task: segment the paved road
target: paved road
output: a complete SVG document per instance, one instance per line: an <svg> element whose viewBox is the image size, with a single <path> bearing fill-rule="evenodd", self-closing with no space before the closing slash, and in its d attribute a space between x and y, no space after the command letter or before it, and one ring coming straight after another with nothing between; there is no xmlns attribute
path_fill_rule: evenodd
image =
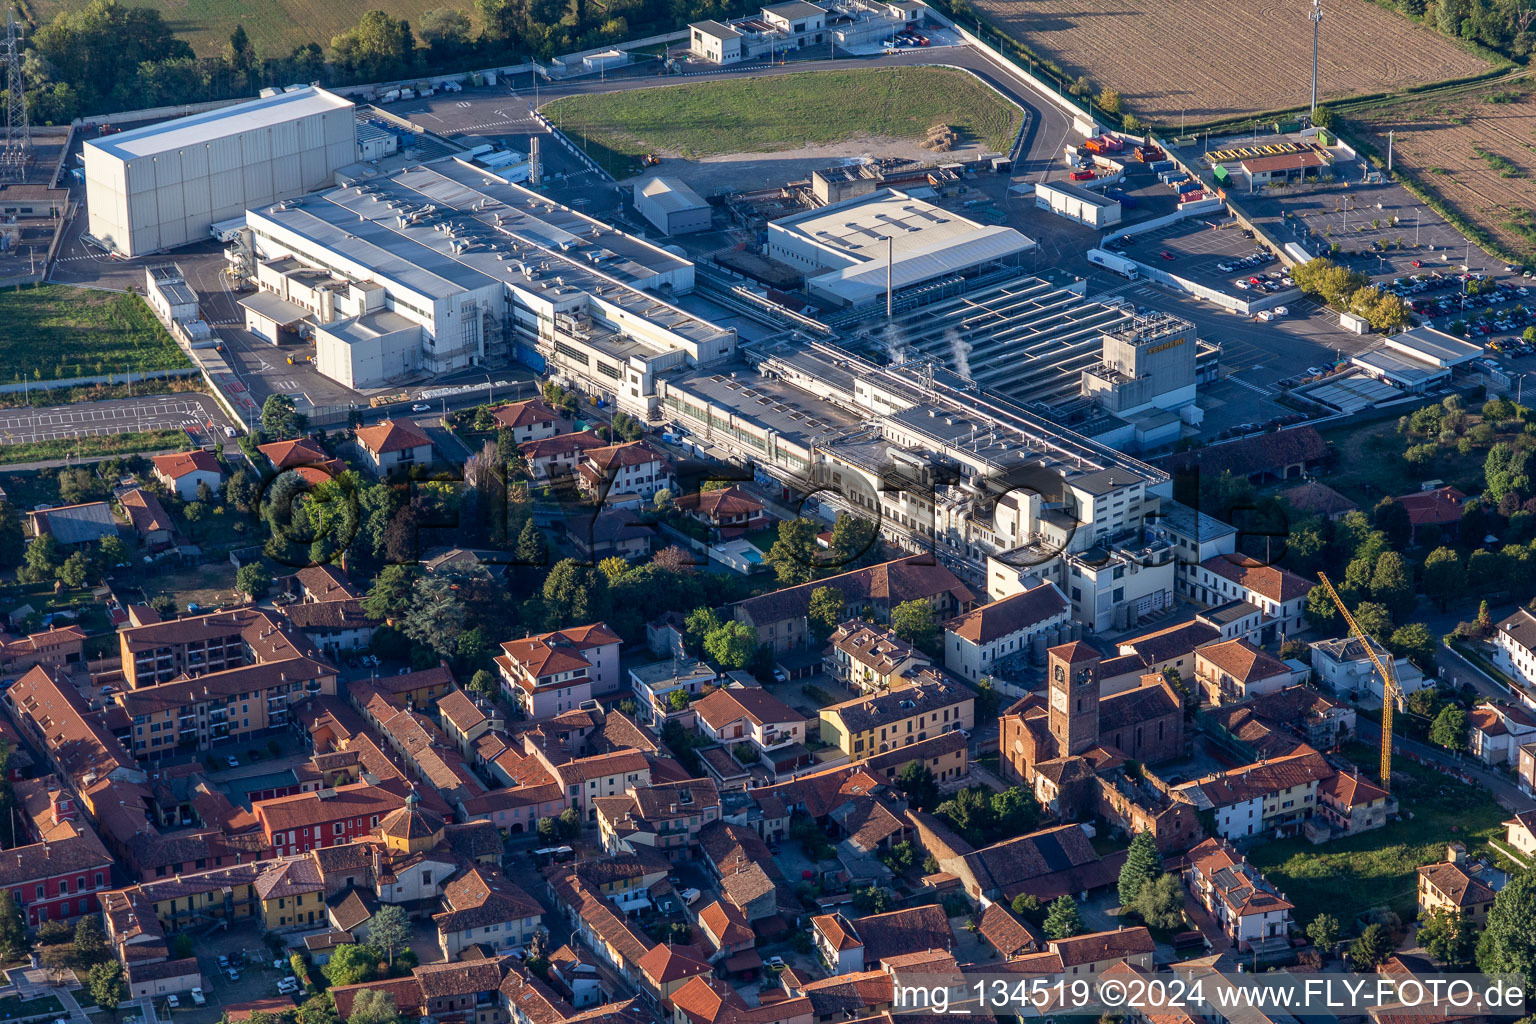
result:
<svg viewBox="0 0 1536 1024"><path fill-rule="evenodd" d="M187 428L207 438L211 434L208 424L220 435L228 420L211 397L196 392L139 399L132 398L101 401L74 405L0 410L0 436L7 444L85 436L97 436L165 428Z"/></svg>
<svg viewBox="0 0 1536 1024"><path fill-rule="evenodd" d="M1536 808L1536 801L1524 794L1502 774L1479 767L1476 762L1466 758L1461 758L1440 749L1403 736L1394 736L1394 751L1413 754L1422 759L1455 769L1491 792L1503 807L1517 813ZM1361 716L1357 726L1360 739L1370 745L1379 745L1381 736L1379 724Z"/></svg>

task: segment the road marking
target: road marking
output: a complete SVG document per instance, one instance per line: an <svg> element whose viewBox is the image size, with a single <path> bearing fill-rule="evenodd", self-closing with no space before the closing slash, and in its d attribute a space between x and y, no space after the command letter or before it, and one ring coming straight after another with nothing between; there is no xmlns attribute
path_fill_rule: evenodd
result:
<svg viewBox="0 0 1536 1024"><path fill-rule="evenodd" d="M1255 392L1267 398L1272 397L1276 393L1274 389L1260 386L1240 379L1234 376L1227 376L1224 380Z"/></svg>

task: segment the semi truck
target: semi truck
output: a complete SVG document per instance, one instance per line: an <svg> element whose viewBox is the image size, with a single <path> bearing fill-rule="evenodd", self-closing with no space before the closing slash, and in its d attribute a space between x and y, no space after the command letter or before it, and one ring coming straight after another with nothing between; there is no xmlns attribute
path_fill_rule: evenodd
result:
<svg viewBox="0 0 1536 1024"><path fill-rule="evenodd" d="M1087 251L1087 257L1089 262L1114 272L1131 280L1137 280L1139 276L1139 266L1133 261L1101 249L1094 248Z"/></svg>

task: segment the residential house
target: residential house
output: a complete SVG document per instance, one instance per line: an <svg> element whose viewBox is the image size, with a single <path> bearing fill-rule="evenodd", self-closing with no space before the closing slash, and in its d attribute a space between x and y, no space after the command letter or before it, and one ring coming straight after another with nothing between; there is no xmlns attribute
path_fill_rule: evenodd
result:
<svg viewBox="0 0 1536 1024"><path fill-rule="evenodd" d="M909 675L921 668L930 666L930 659L888 629L855 618L842 623L831 635L823 657L824 672L844 685L861 693L875 693L907 684Z"/></svg>
<svg viewBox="0 0 1536 1024"><path fill-rule="evenodd" d="M619 646L623 641L603 623L595 623L502 643L503 654L493 658L500 674L504 692L519 704L529 718L544 719L572 709L596 696L611 693L619 687Z"/></svg>
<svg viewBox="0 0 1536 1024"><path fill-rule="evenodd" d="M1046 582L1028 590L976 608L944 624L944 665L950 672L972 683L995 673L1009 672L1043 656L1044 648L1053 632L1071 620L1071 605L1053 582Z"/></svg>
<svg viewBox="0 0 1536 1024"><path fill-rule="evenodd" d="M1045 936L1039 930L1013 914L1009 908L1000 903L985 900L985 906L977 922L976 934L991 946L1004 961L1011 961L1020 957L1040 952L1044 947Z"/></svg>
<svg viewBox="0 0 1536 1024"><path fill-rule="evenodd" d="M700 830L721 817L721 800L714 783L706 778L629 788L623 796L599 797L593 801L604 849L611 854L635 854L641 846L659 851L672 861L690 858Z"/></svg>
<svg viewBox="0 0 1536 1024"><path fill-rule="evenodd" d="M670 1005L672 995L693 977L709 978L715 968L706 958L704 951L694 946L663 943L652 947L638 962L639 973L643 983L642 988L657 1005Z"/></svg>
<svg viewBox="0 0 1536 1024"><path fill-rule="evenodd" d="M566 424L565 417L539 397L496 406L491 412L498 428L511 431L513 441L519 445L556 436Z"/></svg>
<svg viewBox="0 0 1536 1024"><path fill-rule="evenodd" d="M862 941L841 912L816 916L811 919L812 935L815 945L828 969L834 977L864 972L864 947Z"/></svg>
<svg viewBox="0 0 1536 1024"><path fill-rule="evenodd" d="M266 457L274 473L295 472L312 486L337 476L346 470L345 464L325 450L315 438L306 436L297 439L271 442L258 446L258 451Z"/></svg>
<svg viewBox="0 0 1536 1024"><path fill-rule="evenodd" d="M71 922L99 910L100 893L110 888L114 860L85 819L73 797L57 776L50 775L12 785L18 805L14 815L24 820L17 834L18 844L0 856L0 890L7 890L29 926L35 927L49 920Z"/></svg>
<svg viewBox="0 0 1536 1024"><path fill-rule="evenodd" d="M1536 855L1536 810L1521 812L1503 823L1506 828L1506 844L1520 856L1529 859Z"/></svg>
<svg viewBox="0 0 1536 1024"><path fill-rule="evenodd" d="M674 500L673 507L683 515L708 528L710 541L728 540L763 527L765 520L765 506L739 486L732 485L725 488L682 495Z"/></svg>
<svg viewBox="0 0 1536 1024"><path fill-rule="evenodd" d="M1517 763L1521 746L1536 740L1536 717L1526 708L1516 704L1487 700L1483 700L1467 715L1469 747L1471 753L1488 765Z"/></svg>
<svg viewBox="0 0 1536 1024"><path fill-rule="evenodd" d="M86 632L77 625L69 624L10 640L0 640L0 670L19 674L36 666L54 674L69 671L69 666L81 663Z"/></svg>
<svg viewBox="0 0 1536 1024"><path fill-rule="evenodd" d="M1497 624L1493 639L1495 665L1518 681L1530 686L1536 686L1536 614L1522 607Z"/></svg>
<svg viewBox="0 0 1536 1024"><path fill-rule="evenodd" d="M142 547L151 552L161 551L171 546L174 540L176 528L174 522L156 495L135 487L123 492L118 499L120 505Z"/></svg>
<svg viewBox="0 0 1536 1024"><path fill-rule="evenodd" d="M471 756L477 740L488 733L504 731L506 724L501 714L491 702L482 697L473 697L464 690L454 690L436 700L439 722L444 733L465 758Z"/></svg>
<svg viewBox="0 0 1536 1024"><path fill-rule="evenodd" d="M259 822L269 856L279 856L352 843L368 835L391 813L406 806L407 799L384 787L360 782L322 791L303 793L255 802L251 808Z"/></svg>
<svg viewBox="0 0 1536 1024"><path fill-rule="evenodd" d="M531 480L538 484L561 477L573 475L585 452L605 447L607 443L590 430L585 430L522 443L518 449L527 463Z"/></svg>
<svg viewBox="0 0 1536 1024"><path fill-rule="evenodd" d="M1397 814L1398 806L1396 801L1387 791L1359 775L1340 771L1322 782L1318 788L1319 810L1322 821L1338 835L1351 835L1381 827Z"/></svg>
<svg viewBox="0 0 1536 1024"><path fill-rule="evenodd" d="M974 690L930 670L914 674L911 686L856 698L823 708L820 713L821 738L853 758L879 753L948 732L963 730L968 733L974 726Z"/></svg>
<svg viewBox="0 0 1536 1024"><path fill-rule="evenodd" d="M500 952L524 947L540 924L543 912L541 905L530 895L503 875L498 868L477 865L457 876L442 889L443 911L434 915L439 947L447 961L460 960L462 952L472 945L480 944Z"/></svg>
<svg viewBox="0 0 1536 1024"><path fill-rule="evenodd" d="M918 554L749 598L731 605L733 617L756 628L760 642L771 645L777 655L806 646L811 636L806 617L812 592L825 586L842 593L845 608L864 610L867 606L878 620L887 620L891 610L906 600L925 600L934 606L935 621L945 621L968 609L976 597L951 571L927 554Z"/></svg>
<svg viewBox="0 0 1536 1024"><path fill-rule="evenodd" d="M354 599L289 604L280 609L294 630L304 635L314 647L318 648L334 659L343 653L361 650L368 647L382 622L364 613L360 600Z"/></svg>
<svg viewBox="0 0 1536 1024"><path fill-rule="evenodd" d="M259 876L255 884L257 896L261 902L264 926L269 931L281 932L325 924L327 920L324 885L318 865L312 859L300 857L279 861Z"/></svg>
<svg viewBox="0 0 1536 1024"><path fill-rule="evenodd" d="M752 923L771 917L782 907L797 907L796 903L766 844L753 828L716 820L700 828L697 841L704 865L721 892L723 901L738 910L747 922Z"/></svg>
<svg viewBox="0 0 1536 1024"><path fill-rule="evenodd" d="M714 949L710 959L720 963L728 972L735 973L761 968L762 961L755 951L755 936L746 917L734 904L717 899L709 902L698 909L695 920L701 933Z"/></svg>
<svg viewBox="0 0 1536 1024"><path fill-rule="evenodd" d="M1294 908L1265 877L1223 839L1208 838L1188 852L1187 890L1220 925L1224 933L1240 952L1266 952L1288 947Z"/></svg>
<svg viewBox="0 0 1536 1024"><path fill-rule="evenodd" d="M1417 543L1419 530L1431 527L1441 531L1458 529L1465 510L1466 495L1453 486L1442 486L1395 497L1395 501L1407 511L1411 529L1410 542Z"/></svg>
<svg viewBox="0 0 1536 1024"><path fill-rule="evenodd" d="M611 496L636 495L652 499L658 490L675 490L675 482L669 459L643 439L589 449L583 452L576 468L576 480L579 487L605 501Z"/></svg>
<svg viewBox="0 0 1536 1024"><path fill-rule="evenodd" d="M1066 981L1081 975L1095 976L1117 965L1126 964L1149 970L1153 968L1154 942L1148 930L1142 926L1131 926L1115 930L1083 934L1063 939L1047 940L1047 951L1059 957Z"/></svg>
<svg viewBox="0 0 1536 1024"><path fill-rule="evenodd" d="M1279 659L1256 647L1244 637L1201 647L1195 651L1195 682L1203 699L1211 705L1225 704L1278 691L1296 682L1292 669Z"/></svg>
<svg viewBox="0 0 1536 1024"><path fill-rule="evenodd" d="M976 851L930 814L908 810L907 815L915 827L917 843L938 862L940 870L956 876L972 900L986 899L1010 904L1019 894L1028 893L1045 904L1063 895L1075 895L1115 884L1123 855L1118 853L1105 860L1098 855L1083 828L1077 824L1058 825L1001 841Z"/></svg>
<svg viewBox="0 0 1536 1024"><path fill-rule="evenodd" d="M1311 582L1289 571L1247 560L1234 555L1221 555L1207 560L1190 571L1190 587L1193 600L1206 605L1220 605L1235 599L1255 606L1264 613L1260 634L1254 639L1258 643L1267 644L1281 641L1305 629L1304 610L1307 596L1313 586Z"/></svg>
<svg viewBox="0 0 1536 1024"><path fill-rule="evenodd" d="M548 870L545 876L549 890L559 909L568 919L575 937L585 943L600 960L622 976L630 985L638 987L642 982L640 962L655 944L575 871L560 865Z"/></svg>
<svg viewBox="0 0 1536 1024"><path fill-rule="evenodd" d="M1276 830L1290 832L1299 829L1318 807L1317 787L1335 773L1322 754L1308 748L1302 752L1221 772L1177 786L1174 791L1201 810L1211 810L1217 834L1223 838L1235 840Z"/></svg>
<svg viewBox="0 0 1536 1024"><path fill-rule="evenodd" d="M723 744L733 747L744 742L750 744L760 757L771 756L773 751L804 742L805 716L762 688L732 686L716 690L693 703L701 732Z"/></svg>
<svg viewBox="0 0 1536 1024"><path fill-rule="evenodd" d="M385 419L378 424L358 428L355 432L357 450L373 474L382 477L397 472L407 471L412 467L430 465L433 459L432 443L425 433L410 419Z"/></svg>
<svg viewBox="0 0 1536 1024"><path fill-rule="evenodd" d="M689 658L681 660L671 660L635 665L629 669L630 684L641 709L641 718L658 728L670 719L678 719L685 728L691 725L695 715L691 701L703 694L705 688L716 684L719 677L715 670L704 661ZM677 707L673 703L673 693L687 694L688 702Z"/></svg>
<svg viewBox="0 0 1536 1024"><path fill-rule="evenodd" d="M152 457L153 476L184 501L191 501L199 497L199 487L206 485L208 492L217 495L222 483L222 468L215 454L202 448L189 451Z"/></svg>
<svg viewBox="0 0 1536 1024"><path fill-rule="evenodd" d="M1340 695L1367 705L1380 706L1383 682L1365 650L1365 642L1354 635L1341 638L1315 641L1310 644L1312 669L1320 683ZM1408 695L1432 683L1405 657L1393 657L1378 641L1370 640L1371 647L1377 658L1384 663L1391 657L1393 674L1401 693Z"/></svg>
<svg viewBox="0 0 1536 1024"><path fill-rule="evenodd" d="M1453 843L1448 846L1446 860L1418 868L1417 902L1421 921L1434 911L1447 910L1462 914L1475 925L1483 925L1499 891L1506 880L1504 873L1481 860L1468 860L1463 844Z"/></svg>
<svg viewBox="0 0 1536 1024"><path fill-rule="evenodd" d="M127 966L124 979L127 985L128 998L136 1000L153 998L179 992L186 992L193 988L201 987L204 983L200 968L196 958L159 961L152 963L134 963Z"/></svg>
<svg viewBox="0 0 1536 1024"><path fill-rule="evenodd" d="M1225 749L1236 763L1245 763L1295 754L1306 746L1319 750L1333 750L1355 733L1357 716L1354 706L1328 697L1312 687L1299 685L1243 701L1201 710L1200 728L1210 741Z"/></svg>
<svg viewBox="0 0 1536 1024"><path fill-rule="evenodd" d="M633 561L644 559L651 554L655 546L657 531L655 526L642 520L636 507L585 509L565 518L565 535L582 558L595 563L611 556Z"/></svg>

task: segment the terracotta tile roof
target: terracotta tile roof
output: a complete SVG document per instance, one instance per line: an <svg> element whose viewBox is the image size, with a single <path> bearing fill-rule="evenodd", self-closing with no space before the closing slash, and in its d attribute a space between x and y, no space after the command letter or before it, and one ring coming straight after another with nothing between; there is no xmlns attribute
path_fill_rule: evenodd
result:
<svg viewBox="0 0 1536 1024"><path fill-rule="evenodd" d="M496 659L516 663L536 678L577 670L592 664L581 652L609 644L621 643L621 639L603 623L594 623L524 638L503 643L504 657ZM525 681L519 678L520 686Z"/></svg>
<svg viewBox="0 0 1536 1024"><path fill-rule="evenodd" d="M982 606L945 624L945 630L974 644L987 644L999 639L1031 628L1069 611L1070 606L1061 592L1053 583L1047 582L1029 590Z"/></svg>
<svg viewBox="0 0 1536 1024"><path fill-rule="evenodd" d="M1332 518L1359 509L1357 504L1336 490L1318 481L1312 480L1300 485L1282 490L1277 495L1298 511Z"/></svg>
<svg viewBox="0 0 1536 1024"><path fill-rule="evenodd" d="M300 466L330 462L334 459L319 443L315 438L306 436L297 439L271 442L258 446L258 451L267 458L275 470L282 470Z"/></svg>
<svg viewBox="0 0 1536 1024"><path fill-rule="evenodd" d="M173 522L156 495L146 492L138 487L123 493L119 498L119 502L128 518L132 528L141 536L158 531L174 532L175 527Z"/></svg>
<svg viewBox="0 0 1536 1024"><path fill-rule="evenodd" d="M424 996L429 999L453 996L463 996L498 991L505 970L510 964L510 958L493 958L479 961L438 963L418 966L412 972Z"/></svg>
<svg viewBox="0 0 1536 1024"><path fill-rule="evenodd" d="M1049 950L1058 954L1066 967L1099 962L1113 958L1152 954L1156 946L1148 930L1142 925L1110 931L1086 934L1064 939L1048 941Z"/></svg>
<svg viewBox="0 0 1536 1024"><path fill-rule="evenodd" d="M807 613L811 595L818 588L829 587L842 593L848 606L859 606L872 600L892 607L906 600L935 598L946 594L960 604L969 604L976 597L952 572L926 554L917 554L740 601L731 606L740 617L744 616L761 625L802 617Z"/></svg>
<svg viewBox="0 0 1536 1024"><path fill-rule="evenodd" d="M854 933L863 941L865 965L868 965L915 950L954 949L955 939L943 908L937 905L926 905L853 919L850 923Z"/></svg>
<svg viewBox="0 0 1536 1024"><path fill-rule="evenodd" d="M438 699L437 704L438 710L444 721L450 722L463 734L476 726L488 720L488 716L467 693L461 690L455 690Z"/></svg>
<svg viewBox="0 0 1536 1024"><path fill-rule="evenodd" d="M432 813L421 809L419 798L413 793L406 798L404 806L385 815L379 820L378 831L381 836L405 840L423 839L439 836L445 826L443 819Z"/></svg>
<svg viewBox="0 0 1536 1024"><path fill-rule="evenodd" d="M221 474L221 467L214 453L201 449L196 449L191 451L153 456L152 462L157 473L175 480L197 471Z"/></svg>
<svg viewBox="0 0 1536 1024"><path fill-rule="evenodd" d="M975 692L950 677L922 677L926 682L851 699L822 709L822 715L835 715L850 733L858 733L975 700Z"/></svg>
<svg viewBox="0 0 1536 1024"><path fill-rule="evenodd" d="M1237 638L1224 642L1211 644L1199 649L1196 655L1197 661L1204 660L1242 684L1253 683L1290 673L1289 667L1272 655L1255 646L1245 638Z"/></svg>
<svg viewBox="0 0 1536 1024"><path fill-rule="evenodd" d="M766 506L739 487L734 485L723 489L699 492L681 496L674 501L674 507L717 522L722 519L739 516L751 516L763 511Z"/></svg>
<svg viewBox="0 0 1536 1024"><path fill-rule="evenodd" d="M804 716L764 689L755 687L741 688L720 688L691 704L694 711L716 731L741 718L745 718L759 726L804 721Z"/></svg>
<svg viewBox="0 0 1536 1024"><path fill-rule="evenodd" d="M697 913L698 923L705 928L719 949L745 942L753 942L755 937L747 921L733 905L715 899Z"/></svg>
<svg viewBox="0 0 1536 1024"><path fill-rule="evenodd" d="M839 651L850 660L866 667L880 677L889 676L902 665L914 658L924 663L928 662L927 658L887 629L856 619L841 624L828 639L828 647Z"/></svg>
<svg viewBox="0 0 1536 1024"><path fill-rule="evenodd" d="M655 463L667 463L667 457L653 448L650 444L643 440L613 444L587 450L584 457L585 462L602 473L616 472L623 468Z"/></svg>
<svg viewBox="0 0 1536 1024"><path fill-rule="evenodd" d="M355 432L358 441L375 456L422 447L430 447L431 441L414 422L407 419L387 419L378 424L359 428Z"/></svg>
<svg viewBox="0 0 1536 1024"><path fill-rule="evenodd" d="M1044 937L1000 903L990 903L980 915L976 932L1006 958L1039 949Z"/></svg>
<svg viewBox="0 0 1536 1024"><path fill-rule="evenodd" d="M318 865L309 857L301 857L276 864L256 878L255 886L258 896L263 900L294 896L303 893L321 891L324 886Z"/></svg>
<svg viewBox="0 0 1536 1024"><path fill-rule="evenodd" d="M347 577L343 572L331 565L317 565L299 569L294 576L310 597L316 601L323 602L356 598L361 598L363 594Z"/></svg>
<svg viewBox="0 0 1536 1024"><path fill-rule="evenodd" d="M1020 893L1031 893L1043 902L1069 892L1076 893L1112 884L1119 867L1101 859L1078 824L1068 824L1045 829L1000 842L964 855L964 859L983 891L997 890L1010 900Z"/></svg>
<svg viewBox="0 0 1536 1024"><path fill-rule="evenodd" d="M347 631L374 628L380 624L380 620L371 618L364 613L358 599L295 603L287 605L283 610L288 620L296 629L305 632Z"/></svg>
<svg viewBox="0 0 1536 1024"><path fill-rule="evenodd" d="M658 944L639 959L638 966L653 985L659 986L690 977L712 974L713 969L704 956L703 952L692 946L684 945Z"/></svg>
<svg viewBox="0 0 1536 1024"><path fill-rule="evenodd" d="M378 990L389 994L393 999L396 1008L402 1016L418 1016L425 1005L425 998L418 980L412 976L408 977L332 987L330 991L339 1017L344 1020L350 1017L357 994L364 990Z"/></svg>
<svg viewBox="0 0 1536 1024"><path fill-rule="evenodd" d="M1050 648L1046 651L1049 657L1060 660L1068 664L1072 664L1091 661L1102 660L1102 654L1089 644L1079 641L1074 641Z"/></svg>
<svg viewBox="0 0 1536 1024"><path fill-rule="evenodd" d="M371 685L382 694L399 695L430 687L443 686L452 687L456 682L450 669L446 665L440 664L434 667L393 676L381 676L373 680Z"/></svg>
<svg viewBox="0 0 1536 1024"><path fill-rule="evenodd" d="M834 951L840 952L862 947L862 941L852 928L840 914L835 913L815 916L811 920L812 926L824 936Z"/></svg>
<svg viewBox="0 0 1536 1024"><path fill-rule="evenodd" d="M1138 656L1147 667L1184 656L1204 645L1222 639L1220 630L1205 622L1191 621L1162 629L1120 642L1118 649L1124 654ZM1101 666L1101 677L1110 677L1110 661ZM1122 669L1116 666L1117 675Z"/></svg>
<svg viewBox="0 0 1536 1024"><path fill-rule="evenodd" d="M1198 780L1196 784L1203 794L1217 807L1230 806L1314 781L1321 782L1333 774L1334 770L1320 753L1308 749L1290 756L1253 764Z"/></svg>
<svg viewBox="0 0 1536 1024"><path fill-rule="evenodd" d="M1356 774L1339 772L1319 785L1319 793L1327 797L1330 801L1350 808L1368 805L1379 800L1390 799L1389 794L1379 786Z"/></svg>
<svg viewBox="0 0 1536 1024"><path fill-rule="evenodd" d="M545 874L556 900L617 951L620 956L630 964L636 964L655 944L640 931L602 895L601 891L589 886L576 872L568 870L563 866L555 866Z"/></svg>
<svg viewBox="0 0 1536 1024"><path fill-rule="evenodd" d="M1253 562L1237 561L1238 556L1217 555L1201 563L1201 567L1211 573L1272 601L1282 603L1306 597L1314 585L1304 578L1286 570Z"/></svg>
<svg viewBox="0 0 1536 1024"><path fill-rule="evenodd" d="M1481 880L1470 875L1461 865L1448 862L1441 862L1422 866L1417 869L1418 875L1446 899L1458 907L1468 907L1493 901L1495 894L1491 887Z"/></svg>
<svg viewBox="0 0 1536 1024"><path fill-rule="evenodd" d="M1466 495L1455 487L1447 486L1427 491L1421 491L1395 497L1395 501L1404 507L1413 526L1436 524L1443 525L1459 523L1464 514Z"/></svg>
<svg viewBox="0 0 1536 1024"><path fill-rule="evenodd" d="M554 437L525 442L519 446L519 450L525 459L532 460L566 455L573 456L585 451L604 447L606 443L590 430L558 435Z"/></svg>
<svg viewBox="0 0 1536 1024"><path fill-rule="evenodd" d="M21 676L5 695L16 719L42 739L43 745L61 768L76 782L90 772L104 782L113 771L137 766L135 761L104 723L101 715L89 707L78 689L71 683L57 683L42 666L34 666Z"/></svg>
<svg viewBox="0 0 1536 1024"><path fill-rule="evenodd" d="M513 428L547 424L552 425L559 423L562 417L541 398L533 398L499 406L492 410L493 417L500 426Z"/></svg>
<svg viewBox="0 0 1536 1024"><path fill-rule="evenodd" d="M880 969L834 976L805 983L802 987L802 993L810 1002L817 1020L855 1020L865 1015L863 1011L890 1004L894 998L894 981L889 974Z"/></svg>
<svg viewBox="0 0 1536 1024"><path fill-rule="evenodd" d="M1314 427L1306 425L1291 429L1266 433L1152 460L1153 464L1170 471L1186 471L1196 468L1202 475L1218 477L1227 472L1243 480L1252 474L1275 471L1292 465L1318 462L1329 454L1329 445Z"/></svg>
<svg viewBox="0 0 1536 1024"><path fill-rule="evenodd" d="M268 834L355 817L383 816L405 805L405 799L384 788L363 783L337 786L323 797L318 792L302 793L256 802L253 808Z"/></svg>

